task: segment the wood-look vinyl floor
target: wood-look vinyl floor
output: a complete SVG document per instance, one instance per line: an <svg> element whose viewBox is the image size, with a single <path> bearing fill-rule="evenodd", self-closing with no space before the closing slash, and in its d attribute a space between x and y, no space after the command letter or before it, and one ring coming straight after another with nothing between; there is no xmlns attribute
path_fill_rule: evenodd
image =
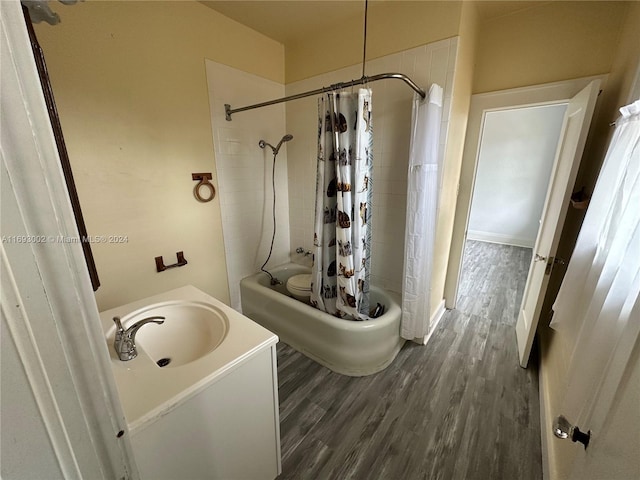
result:
<svg viewBox="0 0 640 480"><path fill-rule="evenodd" d="M447 312L426 347L407 342L393 363L386 370L371 376L355 378L333 373L282 343L278 345L278 365L283 472L278 479L351 479L538 480L542 478L537 371L534 366L526 370L519 367L515 336L515 322L531 256L531 249L469 241L464 259L458 309Z"/></svg>

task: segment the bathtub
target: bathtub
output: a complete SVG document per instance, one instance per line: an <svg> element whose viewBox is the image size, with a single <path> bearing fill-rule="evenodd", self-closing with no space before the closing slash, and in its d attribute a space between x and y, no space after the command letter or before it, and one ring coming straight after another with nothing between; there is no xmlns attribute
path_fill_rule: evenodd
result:
<svg viewBox="0 0 640 480"><path fill-rule="evenodd" d="M290 296L285 286L287 279L294 275L311 272L309 268L291 263L270 270L270 272L284 284L270 287L269 277L262 272L243 279L240 284L243 314L278 335L282 341L319 363L338 373L351 376L365 376L381 371L393 361L405 341L400 336L400 320L401 316L400 295L371 286L371 304L374 305L378 302L386 306L385 313L380 317L367 321L356 321L340 319L321 311Z"/></svg>

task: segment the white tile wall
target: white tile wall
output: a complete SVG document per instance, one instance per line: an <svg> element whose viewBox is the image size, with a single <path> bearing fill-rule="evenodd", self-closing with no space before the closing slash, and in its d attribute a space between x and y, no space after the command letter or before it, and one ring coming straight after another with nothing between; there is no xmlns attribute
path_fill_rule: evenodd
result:
<svg viewBox="0 0 640 480"><path fill-rule="evenodd" d="M240 309L239 280L259 269L268 253L272 230L271 203L271 153L256 146L261 138L275 145L285 133L294 134L294 139L281 149L276 166L277 206L277 235L272 258L266 268L291 260L306 263L308 259L295 253L296 247L312 250L315 196L317 99L312 97L236 114L230 123L224 119L224 103L241 106L313 89L362 76L361 65L355 65L290 84L286 86L212 61L206 61L209 88L216 167L215 173L221 210L230 295L233 308ZM400 292L402 285L403 251L405 220L407 174L412 91L401 81L385 80L372 83L374 140L372 281L381 287ZM457 37L372 60L366 64L366 75L396 71L406 74L425 89L432 83L438 83L446 90L440 143L442 156L446 142L457 46Z"/></svg>
<svg viewBox="0 0 640 480"><path fill-rule="evenodd" d="M402 280L408 158L410 134L412 90L399 80L382 80L371 84L374 138L373 208L372 283L399 293L402 287ZM288 144L289 216L292 250L299 246L311 251L313 244L313 221L315 200L317 113L317 98L311 97L286 103L287 133L294 134L294 140ZM440 154L442 159L447 136L457 45L457 38L452 38L369 61L366 65L366 75L389 72L405 73L426 91L432 83L437 83L444 88L445 99L440 144ZM286 94L289 95L360 77L362 73L361 66L356 65L286 85ZM302 262L302 257L293 253L292 260Z"/></svg>
<svg viewBox="0 0 640 480"><path fill-rule="evenodd" d="M235 114L231 123L225 120L224 103L237 107L284 96L284 85L208 60L206 65L210 102L217 177L214 181L218 186L218 200L221 206L222 222L231 306L240 311L240 296L239 283L242 278L258 271L268 254L272 233L272 193L271 178L273 157L270 149L260 149L257 144L261 138L275 146L285 133L285 108L282 104ZM281 148L276 161L276 201L277 233L272 256L266 268L289 261L290 242L287 161L287 146Z"/></svg>

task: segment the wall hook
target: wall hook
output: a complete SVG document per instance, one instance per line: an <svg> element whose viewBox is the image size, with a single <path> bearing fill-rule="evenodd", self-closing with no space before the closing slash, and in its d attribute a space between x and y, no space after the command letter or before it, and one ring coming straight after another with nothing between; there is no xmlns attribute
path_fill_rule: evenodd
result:
<svg viewBox="0 0 640 480"><path fill-rule="evenodd" d="M161 272L166 270L166 269L184 266L188 263L184 256L183 250L176 253L177 263L169 265L164 265L162 256L156 257L155 256L155 260L157 272Z"/></svg>
<svg viewBox="0 0 640 480"><path fill-rule="evenodd" d="M194 188L194 196L199 202L204 203L211 201L215 196L216 192L213 184L208 181L212 179L212 173L192 173L192 179L199 182ZM209 196L203 197L200 193L201 187L205 187L209 189Z"/></svg>

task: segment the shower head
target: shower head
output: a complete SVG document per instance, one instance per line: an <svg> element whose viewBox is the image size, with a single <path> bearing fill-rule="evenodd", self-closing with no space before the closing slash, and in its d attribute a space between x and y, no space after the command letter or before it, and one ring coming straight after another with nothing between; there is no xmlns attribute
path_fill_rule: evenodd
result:
<svg viewBox="0 0 640 480"><path fill-rule="evenodd" d="M284 142L287 142L293 139L293 136L289 134L285 134L287 135L283 136L279 143L278 143L276 147L273 146L264 140L260 140L259 143L259 147L264 149L267 145L271 148L274 155L277 155L281 146Z"/></svg>
<svg viewBox="0 0 640 480"><path fill-rule="evenodd" d="M287 142L293 139L293 137L291 134L288 134L284 135L278 144L275 150L276 155L281 146L284 142Z"/></svg>

